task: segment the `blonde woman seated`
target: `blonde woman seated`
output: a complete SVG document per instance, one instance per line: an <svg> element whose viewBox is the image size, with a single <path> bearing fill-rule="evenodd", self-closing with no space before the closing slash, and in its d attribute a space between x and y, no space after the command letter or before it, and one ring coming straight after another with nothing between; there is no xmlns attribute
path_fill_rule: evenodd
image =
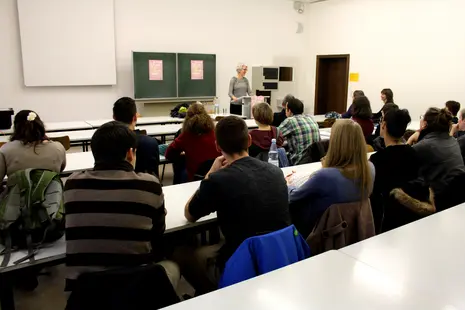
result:
<svg viewBox="0 0 465 310"><path fill-rule="evenodd" d="M372 191L375 177L375 168L367 159L365 139L360 125L352 120L345 119L336 121L332 128L328 151L326 157L322 161L323 168L314 173L301 187L297 188L290 183L293 178L287 177L288 182L290 210L294 223L304 237L308 236L322 214L333 204L347 203L360 201L369 197Z"/></svg>
<svg viewBox="0 0 465 310"><path fill-rule="evenodd" d="M260 153L264 152L268 152L270 148L272 143L272 139L276 139L276 141L278 148L281 147L284 141L282 134L280 134L277 128L271 125L273 122L273 113L271 108L268 103L262 102L254 105L252 110L253 116L257 125L258 125L258 129L251 130L250 133L252 139L252 143L249 149L249 155L253 157L257 157Z"/></svg>

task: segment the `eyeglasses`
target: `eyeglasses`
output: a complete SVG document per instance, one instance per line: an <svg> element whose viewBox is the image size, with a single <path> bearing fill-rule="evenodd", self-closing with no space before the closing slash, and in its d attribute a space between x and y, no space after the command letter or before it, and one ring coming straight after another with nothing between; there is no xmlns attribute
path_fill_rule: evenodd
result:
<svg viewBox="0 0 465 310"><path fill-rule="evenodd" d="M379 122L380 123L382 123L384 120L384 116L381 116Z"/></svg>
<svg viewBox="0 0 465 310"><path fill-rule="evenodd" d="M424 115L420 115L420 120L423 120L424 119Z"/></svg>

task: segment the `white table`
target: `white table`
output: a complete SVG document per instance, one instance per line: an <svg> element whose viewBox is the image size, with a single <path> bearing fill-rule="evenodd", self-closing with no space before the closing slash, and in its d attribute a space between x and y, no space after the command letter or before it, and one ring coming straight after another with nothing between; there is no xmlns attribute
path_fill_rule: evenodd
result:
<svg viewBox="0 0 465 310"><path fill-rule="evenodd" d="M371 238L342 249L340 251L382 272L391 276L398 281L406 285L427 292L421 296L438 293L444 301L461 309L465 309L465 229L463 223L465 216L465 203L458 206L377 236Z"/></svg>
<svg viewBox="0 0 465 310"><path fill-rule="evenodd" d="M208 294L188 300L166 308L168 310L189 310L193 309L212 310L234 310L238 309L271 310L309 310L313 309L322 310L384 310L388 309L403 310L452 310L434 295L424 295L396 281L370 267L336 251L330 251L317 256Z"/></svg>
<svg viewBox="0 0 465 310"><path fill-rule="evenodd" d="M84 130L88 129L92 129L92 128L87 122L83 121L71 121L67 122L49 122L44 124L47 133L51 132L64 131ZM5 134L12 134L13 132L13 128L9 129L0 131L0 133Z"/></svg>
<svg viewBox="0 0 465 310"><path fill-rule="evenodd" d="M136 126L145 125L150 125L176 123L182 123L184 119L169 117L171 116L156 116L152 117L141 117L137 119L137 123ZM95 120L88 120L85 122L91 126L91 127L96 128L97 128L108 122L113 121L113 119L99 119Z"/></svg>

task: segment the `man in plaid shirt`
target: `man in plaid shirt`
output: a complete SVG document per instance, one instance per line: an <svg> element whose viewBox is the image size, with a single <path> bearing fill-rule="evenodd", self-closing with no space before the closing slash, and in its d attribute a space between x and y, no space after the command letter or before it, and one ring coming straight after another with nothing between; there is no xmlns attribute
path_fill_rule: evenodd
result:
<svg viewBox="0 0 465 310"><path fill-rule="evenodd" d="M289 146L290 159L293 164L298 164L302 157L304 152L312 143L320 141L319 125L311 117L302 114L304 110L304 105L299 99L293 98L287 103L286 110L286 114L287 118L283 121L279 127L279 130L286 139Z"/></svg>

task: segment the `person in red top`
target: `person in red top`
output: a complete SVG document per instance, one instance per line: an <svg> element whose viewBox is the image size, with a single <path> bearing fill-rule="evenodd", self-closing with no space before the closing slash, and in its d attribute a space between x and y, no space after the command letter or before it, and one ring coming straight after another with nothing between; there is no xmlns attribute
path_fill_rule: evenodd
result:
<svg viewBox="0 0 465 310"><path fill-rule="evenodd" d="M273 122L273 112L268 103L262 102L254 105L252 109L252 113L256 123L259 128L249 131L252 138L252 143L249 149L249 156L253 157L257 157L261 152L268 152L271 146L272 139L276 139L277 145L279 147L281 147L284 141L284 139L281 133L279 133L277 128L271 125Z"/></svg>
<svg viewBox="0 0 465 310"><path fill-rule="evenodd" d="M188 177L188 181L192 181L200 166L206 161L213 160L222 154L216 148L214 128L215 128L213 120L207 113L202 104L194 103L188 109L183 125L181 133L168 147L166 151L165 156L168 160L173 161L183 153L185 154L186 166Z"/></svg>
<svg viewBox="0 0 465 310"><path fill-rule="evenodd" d="M374 128L374 124L372 120L372 112L370 103L369 99L365 96L361 96L353 99L353 109L352 120L358 123L361 127L365 138L368 143L373 133Z"/></svg>

